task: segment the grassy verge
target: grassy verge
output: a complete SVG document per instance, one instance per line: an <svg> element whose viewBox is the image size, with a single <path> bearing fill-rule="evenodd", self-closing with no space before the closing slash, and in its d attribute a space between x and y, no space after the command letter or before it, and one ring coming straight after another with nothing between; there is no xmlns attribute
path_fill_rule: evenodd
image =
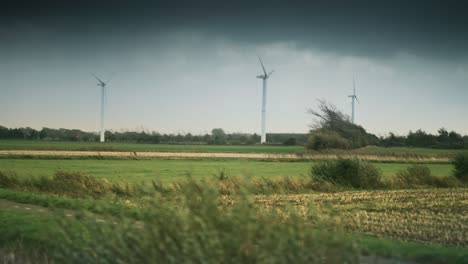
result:
<svg viewBox="0 0 468 264"><path fill-rule="evenodd" d="M81 219L60 217L55 215L31 215L3 210L0 216L0 232L7 234L0 239L1 246L6 247L20 242L60 263L90 263L99 261L101 263L150 263L156 259L164 263L181 263L194 262L215 263L255 263L274 262L314 263L318 262L335 263L358 263L358 252L351 238L332 222L322 220L311 213L310 217L316 220L312 222L298 216L292 208L287 214L257 210L247 196L239 196L235 203L228 207L220 207L218 203L218 194L209 188L199 188L199 185L187 185L180 193L180 198L175 205L173 201L164 202L160 201L149 209L139 225L132 221L120 216L115 223L103 222L99 224ZM49 239L52 234L54 239Z"/></svg>
<svg viewBox="0 0 468 264"><path fill-rule="evenodd" d="M358 235L356 237L357 242L364 255L375 255L392 259L399 259L418 262L419 263L435 264L440 263L447 263L460 264L465 263L468 258L468 251L462 247L453 247L434 244L431 245L405 241L385 239L369 236Z"/></svg>
<svg viewBox="0 0 468 264"><path fill-rule="evenodd" d="M158 259L165 262L195 261L233 263L245 262L254 263L291 260L297 263L356 263L368 259L381 260L385 257L389 262L406 261L413 261L421 263L464 263L468 255L466 248L424 244L379 238L356 233L344 234L333 224L310 224L297 217L292 213L288 219L276 214L259 213L249 209L248 203L228 211L220 211L205 199L201 199L203 203L185 204L181 213L163 206L152 213L156 213L144 219L143 228L133 225L124 218L120 218L119 224L100 223L74 218L65 218L61 213L41 214L4 209L0 214L0 248L22 255L23 260L45 260L72 263L92 262L109 263L117 260L128 262L148 263ZM317 218L311 213L309 220Z"/></svg>
<svg viewBox="0 0 468 264"><path fill-rule="evenodd" d="M76 174L72 181L64 181L56 177L47 182L48 189L41 189L43 182L39 181L39 188L34 179L24 182L3 176L0 184L14 190L0 189L0 198L21 203L39 205L51 208L62 208L87 211L115 216L124 216L134 219L144 219L155 208L172 203L173 208L179 208L181 199L183 199L187 189L196 193L189 198L196 199L198 191L204 193L206 188L213 193L211 198L221 208L229 208L236 204L237 197L249 197L256 209L263 211L277 211L287 215L284 210L292 206L305 218L311 206L331 212L341 220L340 224L348 230L374 234L397 239L404 239L428 243L433 242L462 246L468 246L466 215L466 202L468 198L466 188L424 188L420 186L402 190L356 190L351 188L328 185L316 185L313 181L305 179L301 180L288 178L274 181L268 179L249 181L241 179L219 179L215 181L196 181L192 179L166 186L156 182L151 186L152 190L127 192L124 196L107 187L104 192L97 196L93 195L95 189L101 186L99 182L90 181L97 186L84 185L78 188L76 184L87 180L87 176ZM331 192L325 193L315 191L324 189ZM63 184L77 187L72 190ZM84 197L72 200L70 197ZM86 198L90 196L95 199Z"/></svg>
<svg viewBox="0 0 468 264"><path fill-rule="evenodd" d="M0 189L0 199L4 199L6 200L24 204L31 204L51 209L63 209L82 210L100 214L106 214L115 216L122 215L137 219L141 218L143 211L133 203L125 205L125 200L120 204L110 200L80 199L74 199L56 195L18 191L4 189Z"/></svg>

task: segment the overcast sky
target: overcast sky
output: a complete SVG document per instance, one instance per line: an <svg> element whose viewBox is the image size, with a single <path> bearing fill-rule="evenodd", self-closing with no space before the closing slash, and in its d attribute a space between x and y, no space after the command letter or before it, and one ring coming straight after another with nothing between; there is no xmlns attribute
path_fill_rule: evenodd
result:
<svg viewBox="0 0 468 264"><path fill-rule="evenodd" d="M135 130L143 128L164 133L205 133L218 126L229 132L260 132L261 118L261 80L255 77L262 72L256 55L261 56L268 70L276 70L268 82L267 105L267 131L305 133L313 120L306 108L316 108L318 99L325 99L350 115L353 75L356 80L356 91L360 103L356 107L356 122L379 136L391 131L401 134L420 129L435 133L440 126L468 135L468 7L461 1L329 1L197 1L49 1L20 1L3 1L0 14L0 125L11 127L28 126L32 127L75 128L90 131L99 131L100 90L90 73L109 79L106 128L116 130L124 129Z"/></svg>

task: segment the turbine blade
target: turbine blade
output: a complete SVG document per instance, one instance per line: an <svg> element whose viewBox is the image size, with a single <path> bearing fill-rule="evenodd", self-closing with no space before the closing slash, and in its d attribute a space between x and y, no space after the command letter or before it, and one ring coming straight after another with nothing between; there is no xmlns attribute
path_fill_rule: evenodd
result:
<svg viewBox="0 0 468 264"><path fill-rule="evenodd" d="M106 83L97 77L96 75L92 73L92 77L93 75L95 79L96 78L100 83L105 85Z"/></svg>
<svg viewBox="0 0 468 264"><path fill-rule="evenodd" d="M267 73L262 61L260 57L258 56L260 62L264 73L265 75L266 77L267 75Z"/></svg>
<svg viewBox="0 0 468 264"><path fill-rule="evenodd" d="M358 96L354 96L354 97L358 103L360 103L357 97Z"/></svg>
<svg viewBox="0 0 468 264"><path fill-rule="evenodd" d="M273 70L266 76L268 77L272 75L275 71Z"/></svg>

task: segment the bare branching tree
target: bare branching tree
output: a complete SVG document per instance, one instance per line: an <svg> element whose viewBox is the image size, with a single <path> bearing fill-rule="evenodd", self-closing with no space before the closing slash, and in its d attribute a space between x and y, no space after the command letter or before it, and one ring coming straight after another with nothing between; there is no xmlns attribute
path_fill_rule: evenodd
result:
<svg viewBox="0 0 468 264"><path fill-rule="evenodd" d="M350 123L350 118L335 107L335 106L323 99L317 99L318 103L318 109L317 111L310 108L307 109L308 113L309 113L316 117L313 124L309 125L311 129L329 129L336 128L337 124L346 123Z"/></svg>
<svg viewBox="0 0 468 264"><path fill-rule="evenodd" d="M374 144L378 138L373 135L368 134L364 128L351 122L349 117L338 109L333 105L325 100L318 100L318 110L310 109L306 109L310 114L314 116L314 123L310 125L311 131L309 142L316 149L322 146L333 148L345 148L345 146L353 148L363 147L369 144Z"/></svg>

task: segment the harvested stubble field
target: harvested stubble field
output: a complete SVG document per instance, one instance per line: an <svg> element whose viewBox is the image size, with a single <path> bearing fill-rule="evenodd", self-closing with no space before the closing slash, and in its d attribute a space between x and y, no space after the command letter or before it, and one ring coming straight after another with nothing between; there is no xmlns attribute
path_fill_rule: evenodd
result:
<svg viewBox="0 0 468 264"><path fill-rule="evenodd" d="M334 193L287 195L278 195L256 196L256 203L267 208L279 208L291 205L305 212L310 205L314 205L321 209L335 213L346 228L351 231L404 240L417 241L427 243L437 243L464 247L468 247L468 189L464 188L454 189L424 189L377 191L353 191Z"/></svg>

